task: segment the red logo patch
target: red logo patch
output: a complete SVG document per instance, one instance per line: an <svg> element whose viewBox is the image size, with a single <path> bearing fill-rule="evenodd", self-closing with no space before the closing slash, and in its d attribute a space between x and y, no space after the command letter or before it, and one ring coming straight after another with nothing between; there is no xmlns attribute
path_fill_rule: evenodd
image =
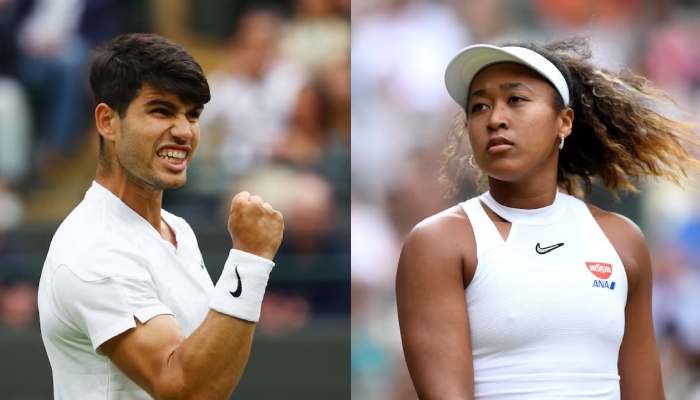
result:
<svg viewBox="0 0 700 400"><path fill-rule="evenodd" d="M610 264L595 262L585 262L586 265L591 273L592 273L596 276L601 279L606 279L610 277L612 273L612 265Z"/></svg>

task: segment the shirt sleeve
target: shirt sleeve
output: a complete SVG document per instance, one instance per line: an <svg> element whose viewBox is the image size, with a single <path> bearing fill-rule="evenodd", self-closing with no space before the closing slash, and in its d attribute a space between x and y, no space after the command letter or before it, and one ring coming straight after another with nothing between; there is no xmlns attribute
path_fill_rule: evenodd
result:
<svg viewBox="0 0 700 400"><path fill-rule="evenodd" d="M85 280L72 271L69 266L61 265L54 272L51 284L54 301L59 308L80 331L88 337L97 353L102 354L99 348L104 342L132 328L136 328L135 318L144 323L157 315L172 314L171 310L160 301L155 284L146 274L108 277L97 280Z"/></svg>

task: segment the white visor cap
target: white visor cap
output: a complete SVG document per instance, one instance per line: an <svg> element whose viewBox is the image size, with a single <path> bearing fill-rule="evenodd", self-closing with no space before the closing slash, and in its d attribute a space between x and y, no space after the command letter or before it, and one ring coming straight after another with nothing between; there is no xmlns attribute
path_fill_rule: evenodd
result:
<svg viewBox="0 0 700 400"><path fill-rule="evenodd" d="M531 50L520 47L499 47L488 45L474 45L461 50L448 64L445 74L445 82L447 90L453 100L465 110L470 87L473 79L481 70L493 64L508 62L514 62L525 66L535 71L552 83L561 96L566 106L568 106L570 98L568 87L565 79L561 72L548 60L541 55Z"/></svg>

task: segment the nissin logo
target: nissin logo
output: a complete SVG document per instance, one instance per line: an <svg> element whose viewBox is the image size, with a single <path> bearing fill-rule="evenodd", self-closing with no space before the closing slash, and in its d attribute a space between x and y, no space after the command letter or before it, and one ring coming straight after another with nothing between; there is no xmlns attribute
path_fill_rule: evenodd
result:
<svg viewBox="0 0 700 400"><path fill-rule="evenodd" d="M585 262L586 265L591 273L592 273L597 277L601 279L607 279L611 276L612 272L612 265L610 264L595 262Z"/></svg>

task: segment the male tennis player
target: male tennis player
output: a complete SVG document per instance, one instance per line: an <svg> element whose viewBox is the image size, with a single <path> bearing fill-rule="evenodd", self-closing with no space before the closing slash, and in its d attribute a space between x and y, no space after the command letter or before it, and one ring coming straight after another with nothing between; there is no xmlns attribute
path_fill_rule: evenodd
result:
<svg viewBox="0 0 700 400"><path fill-rule="evenodd" d="M100 137L100 153L95 180L82 201L61 224L51 243L40 281L38 297L42 335L52 367L55 399L227 399L235 388L246 364L267 281L283 235L282 215L259 197L243 192L233 197L228 226L234 244L216 287L206 271L195 235L189 225L182 219L161 209L163 190L179 188L186 183L186 170L199 141L198 117L210 97L209 86L200 66L185 50L160 36L148 34L120 35L94 54L89 78L95 101L95 118Z"/></svg>

